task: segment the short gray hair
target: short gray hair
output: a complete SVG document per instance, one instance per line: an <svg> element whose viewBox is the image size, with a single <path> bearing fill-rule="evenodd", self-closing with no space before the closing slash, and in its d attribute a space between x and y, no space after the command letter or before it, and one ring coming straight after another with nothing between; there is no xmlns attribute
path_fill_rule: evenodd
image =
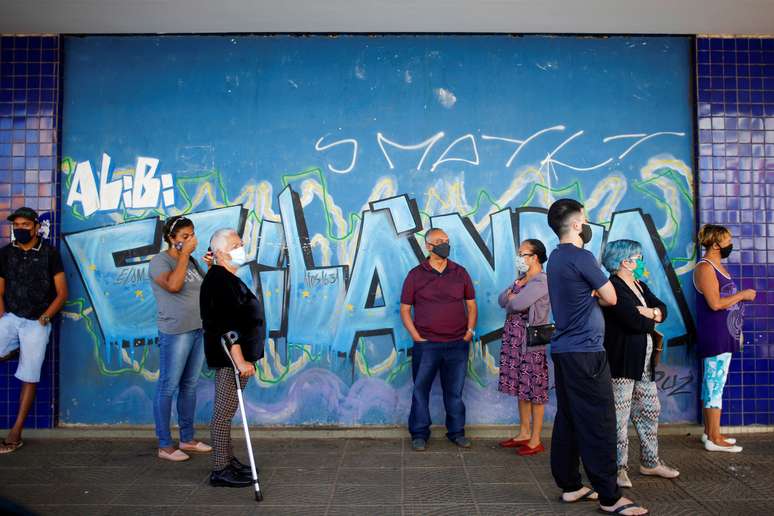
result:
<svg viewBox="0 0 774 516"><path fill-rule="evenodd" d="M442 229L438 227L436 227L429 229L425 234L425 242L428 242L432 235L436 233L442 233L446 236L446 232Z"/></svg>
<svg viewBox="0 0 774 516"><path fill-rule="evenodd" d="M212 236L210 240L210 248L213 253L224 250L230 236L235 235L238 237L238 233L232 228L222 228L215 231Z"/></svg>

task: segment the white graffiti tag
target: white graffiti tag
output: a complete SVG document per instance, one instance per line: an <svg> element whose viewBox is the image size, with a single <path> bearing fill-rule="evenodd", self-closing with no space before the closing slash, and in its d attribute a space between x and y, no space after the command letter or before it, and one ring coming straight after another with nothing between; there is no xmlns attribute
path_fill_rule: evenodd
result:
<svg viewBox="0 0 774 516"><path fill-rule="evenodd" d="M151 157L138 157L133 175L121 175L117 179L109 180L111 157L103 153L98 187L90 161L78 162L72 174L66 202L67 206L72 207L76 202L81 204L84 216L88 217L98 211L107 212L118 210L122 201L125 209L151 209L159 207L160 202L166 207L174 206L175 201L173 177L169 172L156 177L159 160Z"/></svg>
<svg viewBox="0 0 774 516"><path fill-rule="evenodd" d="M438 142L448 135L443 131L439 131L420 143L403 144L386 137L382 132L376 131L376 142L388 167L392 170L396 168L394 163L395 153L387 151L387 146L403 152L410 151L422 151L415 168L418 172L427 163L432 163L428 170L433 173L442 165L449 162L462 162L475 166L483 166L479 153L479 147L474 134L467 133L457 138L447 145L439 157L432 161L428 161L431 153ZM540 162L539 171L549 177L553 175L556 180L555 166L578 172L591 172L612 165L625 158L637 147L650 139L662 136L684 137L686 133L680 132L665 131L650 133L623 134L604 137L603 144L622 140L636 138L637 140L622 151L611 149L611 153L599 162L590 164L574 164L556 159L556 155L564 148L584 135L586 131L578 130L555 146ZM510 168L517 157L526 146L538 138L547 134L566 131L566 125L555 125L537 131L525 138L518 138L481 134L480 140L497 143L502 142L513 144L515 148L506 161L505 167ZM353 154L348 166L342 170L328 163L327 168L332 172L342 174L351 173L356 166L359 145L357 140L353 138L344 139L323 145L324 136L315 142L315 150L321 152L338 145L349 144L353 146ZM452 150L465 143L468 148L464 156L449 156Z"/></svg>

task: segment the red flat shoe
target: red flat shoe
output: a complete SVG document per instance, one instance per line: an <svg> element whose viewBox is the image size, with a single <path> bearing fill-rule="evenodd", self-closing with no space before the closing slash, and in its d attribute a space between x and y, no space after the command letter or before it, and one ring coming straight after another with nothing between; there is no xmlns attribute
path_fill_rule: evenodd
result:
<svg viewBox="0 0 774 516"><path fill-rule="evenodd" d="M499 446L505 448L517 448L521 447L525 445L529 442L529 439L521 440L517 440L514 438L513 438L499 442Z"/></svg>
<svg viewBox="0 0 774 516"><path fill-rule="evenodd" d="M540 443L532 449L526 444L515 451L517 455L524 456L528 456L537 454L546 451L542 443Z"/></svg>

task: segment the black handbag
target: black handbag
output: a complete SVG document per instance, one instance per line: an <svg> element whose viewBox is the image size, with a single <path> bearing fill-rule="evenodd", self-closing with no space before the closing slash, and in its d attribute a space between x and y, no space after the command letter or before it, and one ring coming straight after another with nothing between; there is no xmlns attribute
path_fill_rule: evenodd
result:
<svg viewBox="0 0 774 516"><path fill-rule="evenodd" d="M543 324L545 325L527 326L527 347L545 346L549 344L556 328L554 324Z"/></svg>

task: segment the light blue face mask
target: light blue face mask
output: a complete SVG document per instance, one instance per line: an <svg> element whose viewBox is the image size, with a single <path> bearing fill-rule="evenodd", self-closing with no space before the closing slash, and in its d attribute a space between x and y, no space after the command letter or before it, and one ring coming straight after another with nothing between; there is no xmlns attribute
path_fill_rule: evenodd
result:
<svg viewBox="0 0 774 516"><path fill-rule="evenodd" d="M247 259L246 252L244 246L239 247L234 249L229 252L230 258L231 263L236 266L240 267L246 263Z"/></svg>
<svg viewBox="0 0 774 516"><path fill-rule="evenodd" d="M529 266L526 262L523 256L517 256L515 261L515 265L517 273L520 275L524 274L529 270Z"/></svg>

